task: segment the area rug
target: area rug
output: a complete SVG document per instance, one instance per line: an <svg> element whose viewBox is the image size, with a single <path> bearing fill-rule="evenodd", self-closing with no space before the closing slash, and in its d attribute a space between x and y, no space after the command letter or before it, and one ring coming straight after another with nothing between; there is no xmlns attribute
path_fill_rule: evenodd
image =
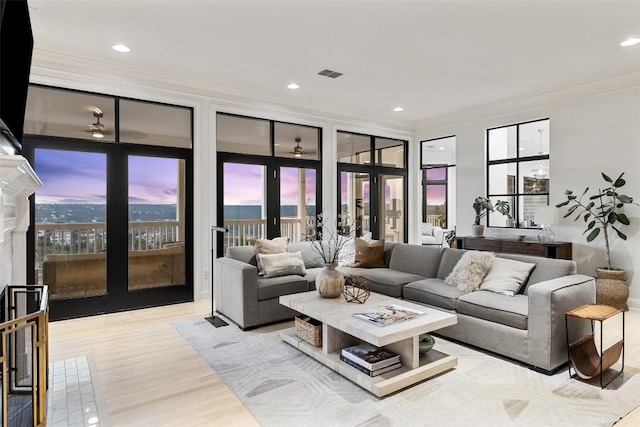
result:
<svg viewBox="0 0 640 427"><path fill-rule="evenodd" d="M290 322L244 332L234 325L216 328L201 318L176 321L171 324L181 335L209 364L262 426L449 426L609 426L640 405L640 374L629 369L606 389L570 378L566 370L551 376L536 372L518 364L438 338L435 348L446 353L458 356L458 366L450 371L383 398L378 398L279 339L280 330L294 325Z"/></svg>

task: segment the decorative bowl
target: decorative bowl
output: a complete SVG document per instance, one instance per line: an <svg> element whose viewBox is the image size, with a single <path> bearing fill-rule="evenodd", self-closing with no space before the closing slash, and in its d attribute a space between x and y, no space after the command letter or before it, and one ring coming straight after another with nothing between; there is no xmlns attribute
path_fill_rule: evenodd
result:
<svg viewBox="0 0 640 427"><path fill-rule="evenodd" d="M420 354L424 354L431 350L433 347L435 343L435 339L429 334L423 334L419 336L419 352Z"/></svg>

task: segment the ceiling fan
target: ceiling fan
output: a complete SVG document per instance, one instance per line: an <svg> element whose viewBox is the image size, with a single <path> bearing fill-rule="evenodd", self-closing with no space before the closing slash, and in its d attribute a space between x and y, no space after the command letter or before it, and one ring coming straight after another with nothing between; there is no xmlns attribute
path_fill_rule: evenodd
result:
<svg viewBox="0 0 640 427"><path fill-rule="evenodd" d="M96 122L91 124L86 131L87 132L91 133L94 138L104 138L105 134L110 134L110 132L106 131L104 124L100 123L100 118L104 117L103 116L103 112L97 107L93 107L93 115L96 119Z"/></svg>
<svg viewBox="0 0 640 427"><path fill-rule="evenodd" d="M296 146L294 148L293 152L289 153L292 154L297 158L301 158L304 154L315 154L318 152L314 151L307 151L303 153L303 149L300 145L301 139L300 137L297 137L293 140L296 142Z"/></svg>

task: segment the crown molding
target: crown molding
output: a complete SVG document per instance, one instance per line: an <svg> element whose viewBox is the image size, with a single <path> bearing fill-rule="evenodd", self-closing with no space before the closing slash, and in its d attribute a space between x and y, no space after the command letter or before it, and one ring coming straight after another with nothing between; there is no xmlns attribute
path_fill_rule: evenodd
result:
<svg viewBox="0 0 640 427"><path fill-rule="evenodd" d="M116 93L109 93L113 95L129 96L143 92L159 96L162 100L184 98L201 102L205 100L218 105L240 110L248 109L274 113L307 117L314 121L336 120L375 123L383 129L390 131L413 132L415 121L392 119L385 116L370 116L357 111L337 108L331 105L312 104L257 92L229 87L167 74L156 71L152 71L83 58L58 52L34 49L31 70L31 82L63 87L105 93L105 88L113 88Z"/></svg>
<svg viewBox="0 0 640 427"><path fill-rule="evenodd" d="M459 123L472 121L534 108L538 108L547 105L567 102L586 97L631 87L640 86L640 71L600 79L531 96L514 98L474 107L417 121L414 128L416 133L453 125Z"/></svg>

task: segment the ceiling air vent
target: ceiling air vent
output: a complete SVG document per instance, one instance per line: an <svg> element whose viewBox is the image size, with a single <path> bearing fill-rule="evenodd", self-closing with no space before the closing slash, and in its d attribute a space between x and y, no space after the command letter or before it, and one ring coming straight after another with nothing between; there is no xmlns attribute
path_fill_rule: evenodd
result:
<svg viewBox="0 0 640 427"><path fill-rule="evenodd" d="M320 75L335 79L336 78L342 76L343 74L336 71L331 70L327 69L325 69L317 73Z"/></svg>

